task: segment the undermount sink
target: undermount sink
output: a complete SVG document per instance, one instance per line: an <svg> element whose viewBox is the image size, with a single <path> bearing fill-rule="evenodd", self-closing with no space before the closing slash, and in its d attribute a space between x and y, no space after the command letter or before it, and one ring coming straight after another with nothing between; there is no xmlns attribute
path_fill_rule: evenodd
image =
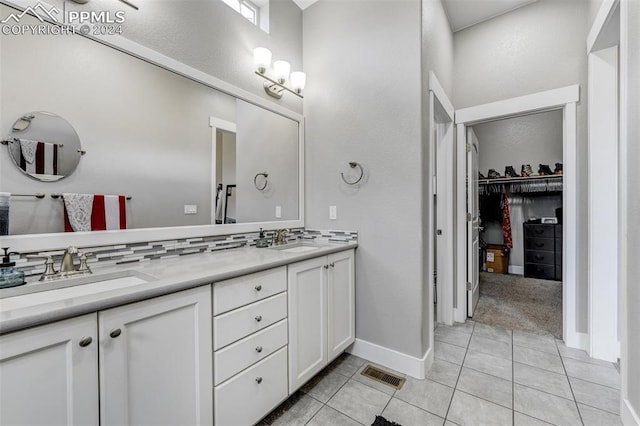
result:
<svg viewBox="0 0 640 426"><path fill-rule="evenodd" d="M43 281L29 282L22 286L4 289L0 289L0 299L14 298L18 296L29 296L29 300L33 302L35 298L41 298L45 301L54 301L96 292L109 291L134 285L147 283L151 281L156 281L155 277L133 270L125 270L102 274L98 273L84 276L57 280L53 281ZM2 301L3 308L8 308L6 305L7 300Z"/></svg>
<svg viewBox="0 0 640 426"><path fill-rule="evenodd" d="M282 252L291 253L300 253L317 250L325 246L320 244L311 242L303 241L299 241L294 243L274 246L271 246L270 249L277 250Z"/></svg>

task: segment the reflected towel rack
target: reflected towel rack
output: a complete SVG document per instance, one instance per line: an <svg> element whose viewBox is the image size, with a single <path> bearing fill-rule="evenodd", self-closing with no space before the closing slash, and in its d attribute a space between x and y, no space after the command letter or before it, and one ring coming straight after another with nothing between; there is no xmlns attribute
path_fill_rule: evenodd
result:
<svg viewBox="0 0 640 426"><path fill-rule="evenodd" d="M350 185L354 185L358 183L362 180L364 173L363 167L362 167L360 163L356 162L350 162L348 163L351 169L352 168L359 168L360 172L360 174L358 178L354 181L349 181L345 178L344 173L340 173L342 179L346 184Z"/></svg>
<svg viewBox="0 0 640 426"><path fill-rule="evenodd" d="M8 145L8 143L16 143L20 142L20 139L18 138L8 138L0 140L0 143L4 145ZM64 147L64 144L60 143L54 143L59 147ZM77 151L81 153L82 154L84 154L84 151L80 150Z"/></svg>
<svg viewBox="0 0 640 426"><path fill-rule="evenodd" d="M56 199L64 199L63 194L59 193L52 193L51 196L51 198ZM132 198L132 196L131 195L127 195L125 196L126 200L131 200Z"/></svg>
<svg viewBox="0 0 640 426"><path fill-rule="evenodd" d="M34 197L38 199L43 199L45 196L45 194L40 192L36 192L38 193L30 194L21 194L11 193L11 197Z"/></svg>
<svg viewBox="0 0 640 426"><path fill-rule="evenodd" d="M264 172L257 173L254 177L254 186L260 191L262 191L267 187L268 183L268 174L265 170ZM257 181L259 176L263 176L264 178L264 185L260 186Z"/></svg>

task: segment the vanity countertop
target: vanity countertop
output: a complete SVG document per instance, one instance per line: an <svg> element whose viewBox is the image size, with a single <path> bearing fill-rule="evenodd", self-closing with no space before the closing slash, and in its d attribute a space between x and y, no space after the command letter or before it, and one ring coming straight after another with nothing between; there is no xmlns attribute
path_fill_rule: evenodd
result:
<svg viewBox="0 0 640 426"><path fill-rule="evenodd" d="M348 243L335 243L307 244L315 249L301 251L248 247L159 259L142 263L126 264L101 268L94 265L92 279L96 280L101 276L121 272L129 273L125 278L27 294L0 298L0 335L6 333L67 318L101 310L216 282L296 262L355 248L356 242ZM150 281L136 279L138 276L154 278ZM29 281L26 286L38 284ZM0 289L0 297L3 297L2 292L6 289Z"/></svg>

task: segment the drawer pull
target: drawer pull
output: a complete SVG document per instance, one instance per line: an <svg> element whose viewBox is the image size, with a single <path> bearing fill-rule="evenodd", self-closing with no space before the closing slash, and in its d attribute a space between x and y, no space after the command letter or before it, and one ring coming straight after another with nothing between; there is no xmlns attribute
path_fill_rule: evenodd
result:
<svg viewBox="0 0 640 426"><path fill-rule="evenodd" d="M335 263L333 262L329 264L331 268L332 267L335 267Z"/></svg>
<svg viewBox="0 0 640 426"><path fill-rule="evenodd" d="M323 265L324 269L328 269L329 267L329 265L324 265L324 267Z"/></svg>
<svg viewBox="0 0 640 426"><path fill-rule="evenodd" d="M262 346L258 346L255 348L256 352L261 353L263 351L263 347Z"/></svg>
<svg viewBox="0 0 640 426"><path fill-rule="evenodd" d="M258 377L255 379L258 384L262 383L263 380L262 377Z"/></svg>
<svg viewBox="0 0 640 426"><path fill-rule="evenodd" d="M262 285L259 284L255 286L254 289L258 292L262 290Z"/></svg>
<svg viewBox="0 0 640 426"><path fill-rule="evenodd" d="M545 246L545 243L536 242L535 245L536 247L541 248Z"/></svg>
<svg viewBox="0 0 640 426"><path fill-rule="evenodd" d="M118 328L116 329L111 330L109 334L111 338L116 338L121 335L121 329Z"/></svg>
<svg viewBox="0 0 640 426"><path fill-rule="evenodd" d="M261 315L257 315L255 318L256 323L257 322L260 322L262 320L262 316Z"/></svg>
<svg viewBox="0 0 640 426"><path fill-rule="evenodd" d="M92 338L90 337L83 337L79 342L79 346L81 347L85 347L89 346L92 342Z"/></svg>
<svg viewBox="0 0 640 426"><path fill-rule="evenodd" d="M536 260L542 260L545 258L543 257L545 256L537 255L535 257Z"/></svg>
<svg viewBox="0 0 640 426"><path fill-rule="evenodd" d="M536 229L533 231L537 234L542 234L544 233L544 229Z"/></svg>

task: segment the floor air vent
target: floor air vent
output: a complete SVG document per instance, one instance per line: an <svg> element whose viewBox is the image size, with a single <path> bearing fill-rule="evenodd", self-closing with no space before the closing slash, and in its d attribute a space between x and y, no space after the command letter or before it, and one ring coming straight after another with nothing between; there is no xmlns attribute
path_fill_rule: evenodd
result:
<svg viewBox="0 0 640 426"><path fill-rule="evenodd" d="M400 390L407 379L394 375L379 368L374 367L368 364L364 369L361 374L371 379L396 389Z"/></svg>

